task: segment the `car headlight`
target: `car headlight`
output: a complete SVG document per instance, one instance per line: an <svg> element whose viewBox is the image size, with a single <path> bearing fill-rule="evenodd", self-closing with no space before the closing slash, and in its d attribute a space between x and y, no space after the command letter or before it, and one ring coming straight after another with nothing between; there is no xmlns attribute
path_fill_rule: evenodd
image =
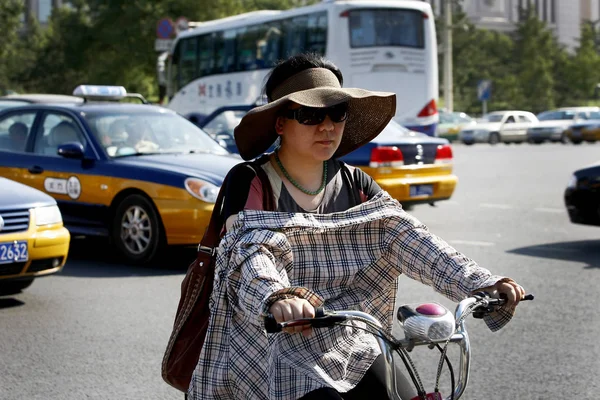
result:
<svg viewBox="0 0 600 400"><path fill-rule="evenodd" d="M220 188L215 185L197 178L187 178L184 184L187 191L193 196L205 202L212 203L216 202L219 191Z"/></svg>
<svg viewBox="0 0 600 400"><path fill-rule="evenodd" d="M570 178L567 185L567 188L575 188L577 185L577 179L576 175L572 174Z"/></svg>
<svg viewBox="0 0 600 400"><path fill-rule="evenodd" d="M50 206L38 207L34 209L36 225L38 226L62 223L62 215L57 205Z"/></svg>

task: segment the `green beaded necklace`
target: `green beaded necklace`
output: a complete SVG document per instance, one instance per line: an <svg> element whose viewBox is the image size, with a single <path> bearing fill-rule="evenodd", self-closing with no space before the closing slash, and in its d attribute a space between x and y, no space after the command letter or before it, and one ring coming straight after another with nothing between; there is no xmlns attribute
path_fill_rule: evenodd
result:
<svg viewBox="0 0 600 400"><path fill-rule="evenodd" d="M304 188L293 179L286 170L280 160L278 156L278 149L276 149L274 153L275 159L278 166L286 178L298 189L304 193L312 196L317 195L322 192L326 185L327 179L327 161L323 161L323 176L321 186L315 191L311 191Z"/></svg>

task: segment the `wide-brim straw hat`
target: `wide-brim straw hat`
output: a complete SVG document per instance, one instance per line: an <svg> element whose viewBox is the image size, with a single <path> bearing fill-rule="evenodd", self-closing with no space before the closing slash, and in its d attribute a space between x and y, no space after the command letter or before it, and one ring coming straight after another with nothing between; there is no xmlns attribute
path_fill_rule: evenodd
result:
<svg viewBox="0 0 600 400"><path fill-rule="evenodd" d="M278 136L275 127L276 120L283 108L287 108L288 102L294 102L303 106L314 107L328 107L348 101L348 116L340 145L333 158L342 156L373 140L385 127L396 113L396 97L394 93L386 92L378 92L355 88L342 88L335 74L327 68L312 68L303 71L289 78L272 91L272 100L268 104L254 108L248 112L234 130L234 136L239 152L243 159L250 160L264 153L274 143Z"/></svg>

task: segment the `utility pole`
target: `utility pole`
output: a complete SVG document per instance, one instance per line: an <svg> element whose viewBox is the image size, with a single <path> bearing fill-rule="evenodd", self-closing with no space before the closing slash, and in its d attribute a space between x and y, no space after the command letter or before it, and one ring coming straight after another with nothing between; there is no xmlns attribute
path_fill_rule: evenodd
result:
<svg viewBox="0 0 600 400"><path fill-rule="evenodd" d="M453 112L453 74L452 67L453 69L452 58L452 0L444 0L444 30L443 34L444 56L444 79L444 106L448 112Z"/></svg>

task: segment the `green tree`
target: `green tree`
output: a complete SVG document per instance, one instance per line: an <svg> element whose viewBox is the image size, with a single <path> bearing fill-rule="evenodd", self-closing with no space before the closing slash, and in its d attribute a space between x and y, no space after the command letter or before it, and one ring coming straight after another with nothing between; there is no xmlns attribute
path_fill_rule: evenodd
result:
<svg viewBox="0 0 600 400"><path fill-rule="evenodd" d="M156 24L162 17L169 17L174 20L182 16L191 21L205 21L260 9L284 9L300 5L301 0L222 0L213 3L208 7L200 7L197 0L159 0L150 2L145 0L76 0L68 7L63 7L53 13L47 35L47 46L41 52L38 65L31 75L49 77L41 81L35 81L35 86L41 86L46 91L57 93L69 93L80 83L123 85L128 91L139 92L152 98L157 92L156 72L155 68L157 54L154 49L154 41L156 37Z"/></svg>
<svg viewBox="0 0 600 400"><path fill-rule="evenodd" d="M514 76L514 63L512 59L514 51L514 42L509 36L503 33L479 29L470 23L465 13L458 9L454 12L453 47L453 76L455 109L478 114L482 113L482 104L477 97L477 84L481 79L491 80L493 85L492 98L488 105L488 111L509 108L516 97L520 96L518 83ZM443 83L443 57L440 57L440 83ZM439 36L442 30L442 20L437 20ZM441 36L438 40L441 44Z"/></svg>
<svg viewBox="0 0 600 400"><path fill-rule="evenodd" d="M29 74L23 74L30 80L26 87L31 91L37 91L50 93L71 94L75 86L84 83L88 83L90 63L87 56L89 45L94 39L90 18L85 7L63 7L53 10L49 24L44 33L44 44L37 52L36 61L29 71ZM96 64L102 60L95 60Z"/></svg>
<svg viewBox="0 0 600 400"><path fill-rule="evenodd" d="M3 0L0 9L0 25L3 30L3 37L0 41L0 95L4 93L7 89L11 88L11 78L12 72L10 66L10 60L17 56L17 50L14 44L18 39L20 23L20 16L24 10L24 5L22 1L18 0Z"/></svg>
<svg viewBox="0 0 600 400"><path fill-rule="evenodd" d="M515 47L514 58L517 63L516 75L518 80L522 95L515 101L514 106L518 108L538 112L552 108L556 106L554 68L555 60L561 49L552 31L546 26L545 22L539 20L532 8L528 10L521 10L522 16L521 20L517 25L515 36Z"/></svg>
<svg viewBox="0 0 600 400"><path fill-rule="evenodd" d="M46 35L35 18L30 17L27 23L27 28L22 30L17 40L14 44L15 52L15 56L8 60L11 80L12 84L19 90L28 91L40 91L38 88L43 87L43 82L44 76L39 76L35 74L36 67L39 61L39 56L46 46Z"/></svg>
<svg viewBox="0 0 600 400"><path fill-rule="evenodd" d="M596 48L595 33L590 23L584 23L581 27L581 35L580 40L571 64L571 74L569 74L569 84L575 98L581 102L586 102L594 97L595 87L600 81L600 56Z"/></svg>

